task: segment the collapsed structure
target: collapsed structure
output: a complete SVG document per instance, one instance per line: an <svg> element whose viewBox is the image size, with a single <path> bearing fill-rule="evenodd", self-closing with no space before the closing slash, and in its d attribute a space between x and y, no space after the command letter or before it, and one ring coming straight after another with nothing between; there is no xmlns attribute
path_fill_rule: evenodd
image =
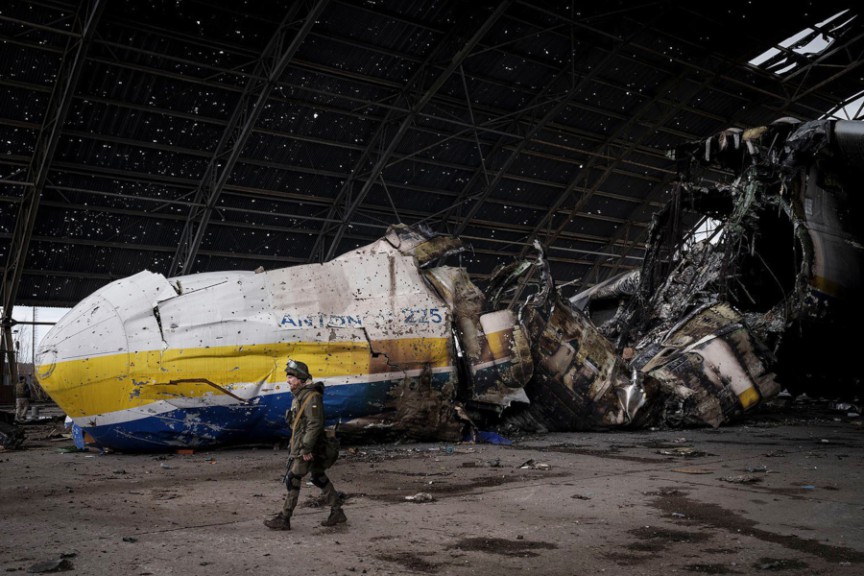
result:
<svg viewBox="0 0 864 576"><path fill-rule="evenodd" d="M681 366L699 361L692 353L719 339L738 360L726 359L700 377L703 384L687 386L708 391L720 381L734 386L740 402L728 397L706 422L714 425L774 394L780 386L796 391L853 395L860 392L860 376L850 361L856 341L848 336L864 317L861 293L864 277L864 232L854 223L864 207L856 189L864 168L864 124L858 121L824 120L802 123L786 117L770 125L746 130L728 129L703 140L685 143L669 153L678 163L679 178L669 203L654 218L643 269L613 278L572 298L573 306L590 312L604 333L618 343L619 349L633 347L632 368L645 375L664 365L664 371L681 371ZM718 227L714 235L699 242L685 243L684 211L712 218ZM728 183L705 185L702 172L708 167L727 171ZM692 421L692 413L676 417L667 409L661 418L668 423ZM743 374L729 368L737 362L750 377L749 387ZM714 353L701 353L707 367Z"/></svg>
<svg viewBox="0 0 864 576"><path fill-rule="evenodd" d="M835 351L837 325L862 316L854 296L861 288L862 240L849 221L862 207L849 188L861 166L861 123L827 121L803 124L783 121L749 131L729 130L701 142L683 145L674 152L682 174L669 206L656 215L649 242L649 253L640 272L605 282L567 301L557 290L538 244L536 257L497 270L484 293L471 281L466 269L445 265L448 256L461 249L460 239L420 229L394 225L381 240L326 262L263 272L225 272L169 278L146 271L104 286L69 312L45 338L36 354L40 383L92 444L122 450L155 450L268 440L290 435L284 416L292 400L282 372L288 357L305 362L316 379L323 381L330 424L396 433L418 439L459 440L468 432L502 425L533 430L579 430L614 426L720 425L780 391L783 362L804 361L797 350L817 338L819 350ZM687 246L681 243L685 207L721 221L723 236ZM723 186L701 187L697 169L709 163L730 170L735 179Z"/></svg>

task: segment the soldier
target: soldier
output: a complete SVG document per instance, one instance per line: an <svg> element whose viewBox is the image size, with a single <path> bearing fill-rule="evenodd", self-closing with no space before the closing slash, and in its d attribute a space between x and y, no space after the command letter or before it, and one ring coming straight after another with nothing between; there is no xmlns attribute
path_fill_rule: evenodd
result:
<svg viewBox="0 0 864 576"><path fill-rule="evenodd" d="M336 490L326 474L326 470L335 461L339 448L328 442L324 431L323 382L313 382L306 363L289 360L286 367L286 380L294 397L291 410L285 417L290 419L292 429L288 470L284 479L288 492L284 502L282 512L263 522L267 527L276 530L290 530L290 519L298 501L302 478L310 472L312 484L321 489L324 502L331 507L330 516L320 524L324 526L333 526L348 521L342 507L342 498Z"/></svg>
<svg viewBox="0 0 864 576"><path fill-rule="evenodd" d="M30 407L31 395L31 387L29 379L29 376L19 375L18 378L18 382L15 390L16 396L16 406L15 419L20 422L23 422L27 420L27 413Z"/></svg>

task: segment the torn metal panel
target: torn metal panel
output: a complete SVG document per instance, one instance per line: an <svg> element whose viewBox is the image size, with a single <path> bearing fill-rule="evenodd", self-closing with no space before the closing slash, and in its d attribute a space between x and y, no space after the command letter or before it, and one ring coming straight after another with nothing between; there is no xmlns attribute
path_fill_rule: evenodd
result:
<svg viewBox="0 0 864 576"><path fill-rule="evenodd" d="M640 270L636 269L616 275L571 297L569 301L572 307L590 316L590 318L604 335L614 334L616 323L622 314L626 313L626 305L637 295L640 285Z"/></svg>
<svg viewBox="0 0 864 576"><path fill-rule="evenodd" d="M751 304L758 306L766 281L760 277L756 254L762 253L761 273L776 276L774 283L791 294L769 294L775 300L788 296L793 314L818 315L819 300L827 298L846 302L862 288L861 232L854 224L862 206L860 195L854 193L862 167L860 148L864 139L860 121L823 120L803 123L787 118L768 126L745 131L743 139L747 146L732 150L739 162L731 163L726 156L731 150L719 148L709 156L695 155L695 143L680 145L673 156L681 162L680 171L684 177L682 192L686 199L699 199L709 194L726 196L735 207L724 219L727 246L726 263L732 273L751 273L738 281L749 285ZM698 185L694 163L737 167L737 179L729 185L709 191ZM796 260L794 276L786 275L772 259L770 243L784 246ZM777 233L794 237L794 244L777 242ZM742 293L732 295L743 303L749 298ZM693 201L692 207L704 214L699 201Z"/></svg>
<svg viewBox="0 0 864 576"><path fill-rule="evenodd" d="M576 295L570 299L570 304L575 308L583 311L587 308L589 303L595 303L598 301L606 299L613 299L617 300L623 298L628 299L636 294L638 290L640 281L640 272L638 269L621 273L606 280Z"/></svg>
<svg viewBox="0 0 864 576"><path fill-rule="evenodd" d="M530 411L550 430L584 430L599 427L624 425L628 420L619 401L618 390L629 385L627 369L622 359L618 356L612 343L602 335L586 316L574 311L556 292L554 296L554 304L547 309L525 306L520 310L522 322L533 344L532 349L535 359L535 375L526 391L531 401Z"/></svg>
<svg viewBox="0 0 864 576"><path fill-rule="evenodd" d="M640 417L652 422L675 423L679 425L697 425L708 424L715 427L754 407L765 398L771 398L779 392L779 387L763 361L754 351L756 344L741 315L727 304L719 303L698 309L661 338L656 345L646 345L650 340L643 341L631 365L640 371L645 381L658 380L663 403L654 402L655 415Z"/></svg>
<svg viewBox="0 0 864 576"><path fill-rule="evenodd" d="M471 393L465 399L476 405L498 406L502 409L507 407L513 402L528 402L522 387L532 378L533 364L529 342L512 312L508 310L500 310L483 314L485 296L469 279L466 271L462 268L438 267L429 269L425 273L425 277L442 297L454 315L453 330L457 354L456 363L461 369L461 391Z"/></svg>
<svg viewBox="0 0 864 576"><path fill-rule="evenodd" d="M715 426L756 403L755 396L728 394L728 386L748 380L760 398L769 398L783 386L800 390L810 381L820 387L820 393L853 389L861 379L848 365L848 359L854 353L852 340L845 336L864 316L860 294L864 284L864 237L855 223L864 206L856 189L862 175L864 135L861 122L827 120L803 123L786 117L769 126L723 132L701 142L686 143L674 151L681 177L673 204L716 218L723 232L713 240L668 250L682 239L670 236L671 221L679 215L667 207L656 215L647 257L641 272L641 288L626 311L615 316L614 329L619 342L641 350L635 362L648 366L646 377L658 377L667 389L686 380L685 389L707 390L713 372L725 388L700 394L708 404L694 411L698 419ZM740 314L740 322L726 312L727 330L722 345L700 351L699 358L668 347L663 339L715 303L723 303ZM706 189L699 168L707 164L733 170L737 177L731 183ZM662 353L674 355L678 366L653 368ZM715 370L703 370L711 358L730 357Z"/></svg>
<svg viewBox="0 0 864 576"><path fill-rule="evenodd" d="M463 431L466 423L455 417L454 407L456 400L456 389L449 381L444 387L434 385L432 370L427 368L416 378L405 378L390 390L390 395L394 398L395 414L388 420L393 431L401 433L415 439L426 440L459 441L463 436Z"/></svg>
<svg viewBox="0 0 864 576"><path fill-rule="evenodd" d="M720 425L778 393L781 386L794 388L807 379L817 383L821 391L859 385L860 377L846 367L853 352L853 340L845 337L864 316L860 295L864 280L864 243L860 227L853 226L864 205L854 188L864 175L864 130L861 122L827 120L805 123L785 117L771 125L744 130L728 129L703 140L680 145L670 156L679 161L679 179L670 202L654 215L644 266L637 274L615 277L572 298L570 303L591 315L636 370L632 386L622 398L634 425ZM722 230L711 239L686 245L680 232L685 211L712 217ZM721 167L736 173L733 182L707 187L702 176L703 166Z"/></svg>
<svg viewBox="0 0 864 576"><path fill-rule="evenodd" d="M516 313L529 341L534 362L534 376L525 389L531 404L519 406L505 417L510 424L545 430L583 430L597 427L622 425L627 421L626 411L619 399L619 391L628 385L627 368L609 340L603 336L585 315L573 309L554 287L541 249L536 260L502 268L491 281L489 290L494 294L503 294L516 286L534 283L529 294L517 308Z"/></svg>
<svg viewBox="0 0 864 576"><path fill-rule="evenodd" d="M449 255L462 252L464 248L460 239L452 236L434 233L427 227L420 225L415 227L399 226L390 226L385 237L388 243L405 255L410 255L415 258L418 265L422 268Z"/></svg>

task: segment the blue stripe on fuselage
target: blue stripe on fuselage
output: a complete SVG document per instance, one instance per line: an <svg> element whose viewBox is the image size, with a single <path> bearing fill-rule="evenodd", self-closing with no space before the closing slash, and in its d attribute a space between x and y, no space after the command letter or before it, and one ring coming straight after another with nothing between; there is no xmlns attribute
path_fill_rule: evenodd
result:
<svg viewBox="0 0 864 576"><path fill-rule="evenodd" d="M122 423L80 428L94 439L91 445L127 452L169 451L180 448L205 448L240 443L272 442L289 438L291 434L290 424L286 422L285 416L291 405L294 396L288 392L257 397L245 404L179 409ZM392 404L391 389L403 381L399 379L379 382L325 386L324 400L327 425L384 412L388 404ZM450 375L445 373L433 377L435 387L443 385Z"/></svg>

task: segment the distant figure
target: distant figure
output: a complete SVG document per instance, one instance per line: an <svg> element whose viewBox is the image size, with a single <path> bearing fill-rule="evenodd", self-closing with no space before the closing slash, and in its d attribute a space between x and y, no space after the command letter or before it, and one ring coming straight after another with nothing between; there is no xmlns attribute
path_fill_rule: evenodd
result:
<svg viewBox="0 0 864 576"><path fill-rule="evenodd" d="M326 469L333 465L338 456L338 443L328 439L324 430L325 419L323 401L324 386L322 382L313 382L306 363L289 360L286 367L286 380L294 397L291 409L286 415L292 427L288 468L284 479L288 492L284 502L282 512L263 522L267 527L276 530L291 530L290 519L298 502L302 477L311 472L311 482L321 490L324 502L331 508L328 518L322 522L322 526L333 526L348 521L342 507L342 499L326 474Z"/></svg>
<svg viewBox="0 0 864 576"><path fill-rule="evenodd" d="M31 388L28 376L19 375L15 391L16 395L16 403L15 420L21 422L26 421L31 399Z"/></svg>

